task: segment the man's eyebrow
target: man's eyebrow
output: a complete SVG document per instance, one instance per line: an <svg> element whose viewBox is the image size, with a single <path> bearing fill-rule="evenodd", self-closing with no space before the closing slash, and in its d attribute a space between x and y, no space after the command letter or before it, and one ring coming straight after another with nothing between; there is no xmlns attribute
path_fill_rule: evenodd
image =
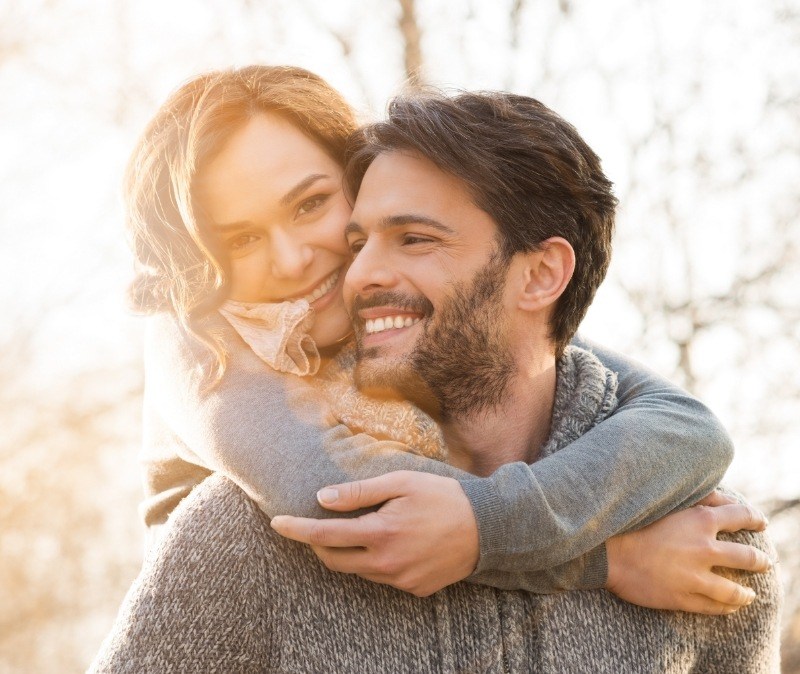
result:
<svg viewBox="0 0 800 674"><path fill-rule="evenodd" d="M388 229L414 224L421 224L438 230L446 234L454 235L455 231L451 228L436 220L425 216L411 213L413 214L403 214L386 217L380 220L376 228L377 231L384 231ZM352 233L364 233L364 230L358 223L351 221L345 228L345 237Z"/></svg>
<svg viewBox="0 0 800 674"><path fill-rule="evenodd" d="M362 227L357 223L351 220L346 226L344 232L345 238L352 233L363 233L364 231Z"/></svg>

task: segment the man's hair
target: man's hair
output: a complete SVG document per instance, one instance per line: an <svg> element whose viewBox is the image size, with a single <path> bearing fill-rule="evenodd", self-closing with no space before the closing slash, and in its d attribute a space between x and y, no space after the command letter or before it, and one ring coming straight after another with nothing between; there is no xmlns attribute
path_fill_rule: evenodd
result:
<svg viewBox="0 0 800 674"><path fill-rule="evenodd" d="M477 205L494 219L499 229L499 248L507 261L516 253L539 250L542 241L557 235L567 240L576 252L576 272L556 304L550 323L550 336L559 357L577 329L609 267L616 201L611 183L603 173L599 159L573 126L534 98L501 92L478 92L448 96L437 92L396 97L389 105L387 120L364 127L351 138L344 176L350 196L356 196L370 163L380 154L394 151L411 152L434 163L440 169L462 180Z"/></svg>

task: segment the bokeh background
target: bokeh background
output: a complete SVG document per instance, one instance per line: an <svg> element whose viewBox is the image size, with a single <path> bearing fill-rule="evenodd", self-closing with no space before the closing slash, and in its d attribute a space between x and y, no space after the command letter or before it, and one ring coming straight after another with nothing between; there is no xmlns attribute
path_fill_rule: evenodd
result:
<svg viewBox="0 0 800 674"><path fill-rule="evenodd" d="M367 120L381 114L387 99L410 81L454 88L508 89L536 96L573 122L602 157L622 203L611 273L584 325L583 333L645 361L707 401L730 429L739 451L726 481L746 493L771 516L785 588L784 672L800 672L800 293L800 6L796 0L605 0L601 2L546 0L0 0L0 494L0 672L80 672L88 665L141 561L142 533L135 511L140 491L136 460L140 431L142 321L127 314L123 297L132 269L123 234L119 187L124 162L144 124L173 87L202 70L257 62L298 64L320 73L348 96Z"/></svg>

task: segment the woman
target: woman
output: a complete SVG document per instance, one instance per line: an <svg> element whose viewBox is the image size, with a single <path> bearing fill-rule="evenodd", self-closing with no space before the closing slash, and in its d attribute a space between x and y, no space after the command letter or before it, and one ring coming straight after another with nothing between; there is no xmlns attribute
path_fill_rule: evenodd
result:
<svg viewBox="0 0 800 674"><path fill-rule="evenodd" d="M340 95L312 73L297 68L256 66L197 77L179 89L159 110L136 149L127 174L128 219L139 271L131 294L138 309L155 314L147 331L144 462L148 494L142 512L150 529L163 524L176 503L213 471L233 479L268 514L325 515L312 496L321 487L401 469L421 470L462 480L475 478L441 461L446 452L431 420L406 404L389 405L363 399L348 386L349 351L329 363L351 330L339 293L349 257L342 234L351 210L341 186L343 147L356 126L352 111ZM558 532L548 549L529 549L532 571L517 580L517 587L540 590L603 586L607 573L604 541L623 530L651 522L679 506L693 503L713 489L730 459L730 443L707 410L673 386L614 355L598 349L600 359L619 374L619 409L569 447L529 467L530 492L573 489L569 481L548 479L591 455L599 469L590 486L610 507L595 514L593 493L585 493L585 512L565 514L531 508L527 530L545 526ZM519 504L474 504L481 540L492 540L503 517L480 517L495 507L514 511ZM718 587L706 601L685 606L689 610L734 610L732 603L722 607ZM620 481L611 467L627 460L638 468ZM322 385L308 379L327 364ZM496 557L487 571L504 570L502 555ZM510 532L524 549L526 531ZM643 504L639 512L630 512L630 503ZM487 559L493 551L480 548Z"/></svg>

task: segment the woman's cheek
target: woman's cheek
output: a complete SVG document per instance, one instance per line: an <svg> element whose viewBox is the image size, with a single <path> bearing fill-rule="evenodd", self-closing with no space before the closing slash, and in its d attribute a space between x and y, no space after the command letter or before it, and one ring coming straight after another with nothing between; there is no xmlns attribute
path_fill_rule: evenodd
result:
<svg viewBox="0 0 800 674"><path fill-rule="evenodd" d="M333 252L345 256L349 259L350 255L349 248L345 239L344 234L345 228L349 222L352 214L352 210L346 200L342 199L342 203L333 209L326 220L326 229L328 241L328 246Z"/></svg>

